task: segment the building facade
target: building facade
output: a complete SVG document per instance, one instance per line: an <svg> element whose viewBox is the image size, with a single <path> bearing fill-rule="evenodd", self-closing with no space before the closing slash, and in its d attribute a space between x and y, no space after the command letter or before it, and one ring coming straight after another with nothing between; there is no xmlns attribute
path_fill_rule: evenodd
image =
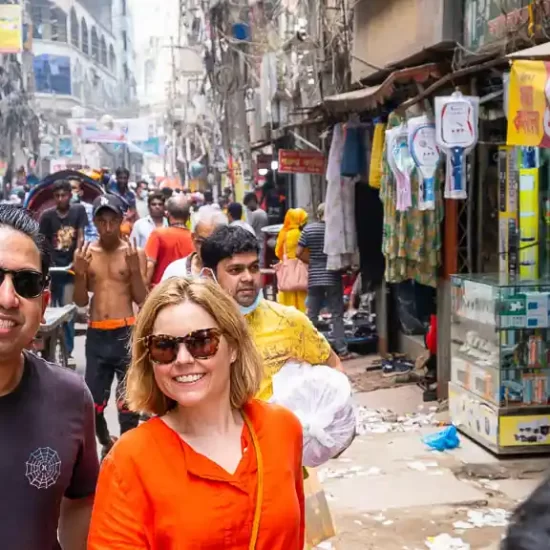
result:
<svg viewBox="0 0 550 550"><path fill-rule="evenodd" d="M135 60L132 16L127 0L31 0L28 5L32 27L33 83L34 107L41 119L44 145L41 149L41 158L71 156L80 145L71 141L69 127L71 118L91 118L99 120L103 115L131 117L136 114L136 101ZM101 162L98 155L94 155L94 162ZM63 139L64 146L59 147L59 139Z"/></svg>

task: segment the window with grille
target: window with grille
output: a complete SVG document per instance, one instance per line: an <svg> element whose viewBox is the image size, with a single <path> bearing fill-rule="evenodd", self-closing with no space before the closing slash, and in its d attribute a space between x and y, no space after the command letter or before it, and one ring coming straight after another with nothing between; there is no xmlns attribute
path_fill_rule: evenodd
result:
<svg viewBox="0 0 550 550"><path fill-rule="evenodd" d="M116 74L117 70L116 69L116 57L113 46L111 45L109 49L109 65L112 72Z"/></svg>
<svg viewBox="0 0 550 550"><path fill-rule="evenodd" d="M31 16L33 28L33 39L46 39L50 34L50 28L49 6L34 4L31 7Z"/></svg>
<svg viewBox="0 0 550 550"><path fill-rule="evenodd" d="M93 59L97 61L99 61L100 54L99 51L99 42L96 28L94 27L93 26L91 33L91 54Z"/></svg>
<svg viewBox="0 0 550 550"><path fill-rule="evenodd" d="M67 20L67 16L65 12L59 8L54 7L50 9L51 25L51 40L56 41L68 43Z"/></svg>
<svg viewBox="0 0 550 550"><path fill-rule="evenodd" d="M106 67L108 66L108 63L107 48L105 39L102 35L100 45L100 61L102 65Z"/></svg>
<svg viewBox="0 0 550 550"><path fill-rule="evenodd" d="M85 22L84 17L81 22L81 32L82 50L85 54L89 54L89 42L88 29L86 21Z"/></svg>
<svg viewBox="0 0 550 550"><path fill-rule="evenodd" d="M76 47L80 49L80 28L75 10L72 7L70 17L70 22L71 44Z"/></svg>

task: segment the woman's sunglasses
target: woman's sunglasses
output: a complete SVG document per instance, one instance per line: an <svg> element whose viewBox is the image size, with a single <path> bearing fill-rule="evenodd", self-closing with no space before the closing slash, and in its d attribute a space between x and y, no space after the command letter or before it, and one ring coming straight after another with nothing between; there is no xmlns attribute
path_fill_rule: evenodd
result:
<svg viewBox="0 0 550 550"><path fill-rule="evenodd" d="M4 282L7 274L12 276L12 283L15 291L21 298L28 299L38 298L44 291L49 281L48 278L41 273L37 271L27 269L15 270L11 270L0 268L0 287Z"/></svg>
<svg viewBox="0 0 550 550"><path fill-rule="evenodd" d="M222 334L220 330L216 328L210 328L192 332L183 337L177 337L159 334L150 335L145 338L145 343L148 350L150 359L153 363L162 364L174 363L178 355L179 345L184 344L188 352L194 359L201 360L209 359L213 357L217 354Z"/></svg>

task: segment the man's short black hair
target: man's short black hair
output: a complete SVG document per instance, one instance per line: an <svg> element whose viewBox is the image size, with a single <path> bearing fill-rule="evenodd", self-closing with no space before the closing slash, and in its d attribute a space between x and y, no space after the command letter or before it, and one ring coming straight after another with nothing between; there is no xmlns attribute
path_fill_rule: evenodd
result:
<svg viewBox="0 0 550 550"><path fill-rule="evenodd" d="M119 167L116 171L116 176L122 175L126 175L129 179L130 175L130 171L127 168L123 167Z"/></svg>
<svg viewBox="0 0 550 550"><path fill-rule="evenodd" d="M259 244L257 238L249 231L237 226L220 226L215 230L213 234L204 241L201 248L201 256L204 267L209 268L215 271L219 263L238 254L249 253L255 253L259 255Z"/></svg>
<svg viewBox="0 0 550 550"><path fill-rule="evenodd" d="M147 198L148 203L149 207L153 201L160 201L165 202L165 196L159 191L154 191L149 194Z"/></svg>
<svg viewBox="0 0 550 550"><path fill-rule="evenodd" d="M205 203L212 203L213 201L213 195L212 191L205 191L204 194L204 199Z"/></svg>
<svg viewBox="0 0 550 550"><path fill-rule="evenodd" d="M251 203L252 202L258 203L258 199L255 193L254 192L250 192L246 194L243 201L244 205L247 205Z"/></svg>
<svg viewBox="0 0 550 550"><path fill-rule="evenodd" d="M233 202L228 205L227 210L233 220L238 221L236 220L241 220L243 215L243 208L241 204L239 203Z"/></svg>
<svg viewBox="0 0 550 550"><path fill-rule="evenodd" d="M161 192L166 200L172 197L173 193L173 190L169 187L163 187L161 190Z"/></svg>
<svg viewBox="0 0 550 550"><path fill-rule="evenodd" d="M32 239L40 253L41 259L41 271L44 276L48 276L51 260L49 250L46 239L39 231L39 224L32 216L31 212L20 207L16 207L12 205L0 204L0 227L7 227L24 234Z"/></svg>
<svg viewBox="0 0 550 550"><path fill-rule="evenodd" d="M69 180L62 179L57 181L53 184L53 193L55 193L61 191L71 194L72 190Z"/></svg>

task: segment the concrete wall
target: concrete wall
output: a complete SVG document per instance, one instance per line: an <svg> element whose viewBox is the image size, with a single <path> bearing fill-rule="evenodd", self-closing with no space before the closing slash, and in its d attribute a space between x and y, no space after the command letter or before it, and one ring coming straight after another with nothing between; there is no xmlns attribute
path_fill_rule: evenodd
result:
<svg viewBox="0 0 550 550"><path fill-rule="evenodd" d="M448 41L460 41L462 24L460 14L462 9L459 0L368 0L357 3L354 15L354 26L352 70L352 81L358 81L378 71L359 60L363 60L374 66L383 68L413 56L425 49L434 47Z"/></svg>

